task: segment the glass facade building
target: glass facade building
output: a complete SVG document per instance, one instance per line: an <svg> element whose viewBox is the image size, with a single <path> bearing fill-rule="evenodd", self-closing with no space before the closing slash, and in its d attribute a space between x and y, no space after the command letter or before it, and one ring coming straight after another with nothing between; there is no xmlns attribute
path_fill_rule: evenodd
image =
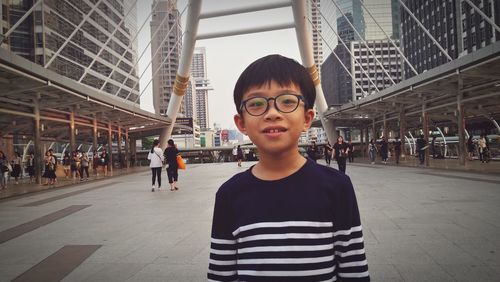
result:
<svg viewBox="0 0 500 282"><path fill-rule="evenodd" d="M11 51L68 78L72 79L116 97L139 103L139 84L135 66L137 58L137 42L131 40L136 33L136 9L135 2L131 0L42 0L28 17L6 40L1 46ZM20 1L2 1L2 28L4 33L12 27L37 1L30 0Z"/></svg>

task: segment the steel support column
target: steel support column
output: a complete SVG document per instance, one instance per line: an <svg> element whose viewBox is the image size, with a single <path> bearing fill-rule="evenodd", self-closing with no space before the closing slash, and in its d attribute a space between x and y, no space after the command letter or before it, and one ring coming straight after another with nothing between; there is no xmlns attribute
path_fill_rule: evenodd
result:
<svg viewBox="0 0 500 282"><path fill-rule="evenodd" d="M108 123L108 130L107 134L108 140L108 157L109 155L108 171L111 172L113 171L113 153L112 148L113 148L112 144L113 140L112 133L112 127L110 123Z"/></svg>
<svg viewBox="0 0 500 282"><path fill-rule="evenodd" d="M316 90L316 97L315 104L323 127L331 144L334 144L336 140L336 133L333 120L324 118L324 114L328 109L328 107L321 85L319 73L314 60L313 53L313 48L311 32L309 28L307 17L307 10L306 1L296 0L292 0L292 7L294 19L296 35L301 57L302 64L306 67L314 82Z"/></svg>
<svg viewBox="0 0 500 282"><path fill-rule="evenodd" d="M361 157L365 158L365 153L364 146L365 148L364 137L364 128L362 127L360 127L360 146L362 153L361 152Z"/></svg>
<svg viewBox="0 0 500 282"><path fill-rule="evenodd" d="M69 115L70 124L69 125L69 131L70 149L71 153L76 150L76 145L75 126L75 115L74 110L73 108L71 112Z"/></svg>
<svg viewBox="0 0 500 282"><path fill-rule="evenodd" d="M119 168L122 168L123 159L122 150L122 130L121 126L118 126L117 139L117 159L120 166Z"/></svg>
<svg viewBox="0 0 500 282"><path fill-rule="evenodd" d="M189 0L188 5L189 5L186 26L183 41L179 66L173 88L173 92L167 110L167 116L171 119L172 123L161 131L160 138L160 144L161 148L165 148L167 146L167 142L171 135L183 97L188 85L190 74L190 67L195 46L201 8L201 0Z"/></svg>
<svg viewBox="0 0 500 282"><path fill-rule="evenodd" d="M93 141L92 145L92 149L93 151L97 151L98 141L98 133L97 122L97 118L98 117L94 116L93 123L92 140Z"/></svg>
<svg viewBox="0 0 500 282"><path fill-rule="evenodd" d="M126 168L128 169L129 168L130 150L129 140L128 129L125 129L125 139L124 137L125 144L124 142L125 149L124 160L123 160L125 167Z"/></svg>
<svg viewBox="0 0 500 282"><path fill-rule="evenodd" d="M42 150L41 135L40 128L41 130L40 113L39 101L40 99L40 94L37 94L37 98L33 99L33 110L34 118L33 122L34 128L34 163L36 183L42 184L42 172L44 153Z"/></svg>
<svg viewBox="0 0 500 282"><path fill-rule="evenodd" d="M461 76L459 76L458 81L458 86L457 93L458 91L457 100L457 121L459 142L458 147L458 159L460 165L465 166L466 160L465 128L464 111L464 106L462 101L463 97L463 91L462 93L463 85L463 80Z"/></svg>
<svg viewBox="0 0 500 282"><path fill-rule="evenodd" d="M384 114L383 117L383 134L382 132L384 139L385 137L386 142L388 142L388 132L387 125L386 114Z"/></svg>
<svg viewBox="0 0 500 282"><path fill-rule="evenodd" d="M374 139L375 144L377 139L376 132L375 119L373 119L372 122L372 129L371 127L372 133L372 139Z"/></svg>
<svg viewBox="0 0 500 282"><path fill-rule="evenodd" d="M429 118L428 113L426 109L426 102L424 101L422 105L422 129L424 134L424 139L427 143L429 146L428 145L424 152L425 158L425 166L429 167L429 154L430 150L429 135L429 127L428 122Z"/></svg>
<svg viewBox="0 0 500 282"><path fill-rule="evenodd" d="M406 118L404 108L405 107L401 106L399 116L399 137L402 144L401 145L401 157L403 157L406 155L405 144L406 140L405 135L407 123L406 125Z"/></svg>
<svg viewBox="0 0 500 282"><path fill-rule="evenodd" d="M136 166L136 150L137 146L136 145L136 140L135 138L131 138L130 141L130 157L131 167Z"/></svg>

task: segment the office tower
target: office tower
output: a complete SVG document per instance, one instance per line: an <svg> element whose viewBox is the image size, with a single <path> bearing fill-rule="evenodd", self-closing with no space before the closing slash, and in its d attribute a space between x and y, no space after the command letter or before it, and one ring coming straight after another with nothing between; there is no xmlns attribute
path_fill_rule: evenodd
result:
<svg viewBox="0 0 500 282"><path fill-rule="evenodd" d="M136 33L136 8L133 0L115 1L100 1L97 6L90 1L75 1L65 0L51 1L47 0L37 1L3 1L1 26L4 34L36 3L34 10L6 40L1 46L13 52L62 75L113 96L139 103L139 88L135 65L137 58L137 41L130 41Z"/></svg>
<svg viewBox="0 0 500 282"><path fill-rule="evenodd" d="M454 59L484 47L500 39L500 33L495 31L491 25L482 18L480 14L465 1L445 0L417 0L413 1L405 1L406 6L413 14L429 31L450 57ZM436 67L449 61L444 53L434 44L432 40L417 24L408 11L401 7L401 39L404 54L419 73ZM500 25L500 2L496 0L483 0L481 1L473 1L477 7L498 25ZM414 76L408 65L405 65L404 72L405 79Z"/></svg>
<svg viewBox="0 0 500 282"><path fill-rule="evenodd" d="M179 64L181 45L181 38L182 32L180 24L180 14L177 8L177 0L154 0L152 6L153 13L150 27L152 40L151 45L151 53L153 74L156 73L153 77L153 103L156 114L166 115L171 96L173 93L173 87ZM185 103L184 100L178 113L181 116L185 116Z"/></svg>
<svg viewBox="0 0 500 282"><path fill-rule="evenodd" d="M322 39L320 35L322 30L322 20L320 12L321 6L320 0L308 0L308 15L313 27L311 30L312 34L313 50L313 54L317 69L320 71L320 67L323 59L323 54L322 45L323 47Z"/></svg>
<svg viewBox="0 0 500 282"><path fill-rule="evenodd" d="M389 79L361 40L367 40L368 48L390 48L386 50L372 51L379 61L389 60L389 53L393 54L396 50L391 44L375 22L376 21L392 39L398 39L399 33L398 29L399 23L399 12L397 0L363 0L364 9L359 0L336 0L335 2L342 12L342 14L334 4L329 4L328 9L331 15L335 15L333 19L336 25L336 32L341 39L333 51L339 57L340 61L331 53L322 64L322 85L328 105L343 104L360 98L357 92L364 92L355 84L354 79L361 85L369 81L366 75L361 71L361 67L366 70L369 77L379 78L380 90L390 85L384 82ZM365 57L358 58L355 52ZM360 65L355 61L351 54L357 59ZM369 9L371 16L367 13L365 9ZM396 81L397 74L392 78ZM351 78L350 72L355 77ZM342 40L346 45L342 44Z"/></svg>
<svg viewBox="0 0 500 282"><path fill-rule="evenodd" d="M208 91L213 90L211 86L207 76L207 72L206 51L204 47L197 47L194 51L192 60L191 69L191 75L195 82L196 88L196 99L195 103L196 107L196 114L198 122L200 126L201 130L206 130L209 126L208 96Z"/></svg>

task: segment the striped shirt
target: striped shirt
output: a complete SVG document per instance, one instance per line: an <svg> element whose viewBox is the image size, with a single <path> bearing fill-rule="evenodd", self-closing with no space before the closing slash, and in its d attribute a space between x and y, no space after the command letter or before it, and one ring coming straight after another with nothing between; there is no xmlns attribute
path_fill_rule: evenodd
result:
<svg viewBox="0 0 500 282"><path fill-rule="evenodd" d="M212 226L208 281L369 281L368 267L365 255L361 224L355 194L349 177L331 168L319 165L309 160L294 174L280 180L266 181L258 179L251 173L251 169L236 175L222 185L217 193Z"/></svg>

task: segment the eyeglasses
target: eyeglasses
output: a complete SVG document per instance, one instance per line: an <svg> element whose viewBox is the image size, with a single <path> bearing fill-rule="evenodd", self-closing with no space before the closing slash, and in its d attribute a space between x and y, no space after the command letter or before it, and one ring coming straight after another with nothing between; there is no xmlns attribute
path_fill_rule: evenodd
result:
<svg viewBox="0 0 500 282"><path fill-rule="evenodd" d="M240 108L241 111L244 108L249 115L254 116L258 116L262 115L268 111L269 107L269 101L274 100L274 106L276 110L282 113L290 113L294 111L298 108L301 100L306 104L304 97L300 95L296 94L285 93L279 95L275 97L268 98L262 97L255 97L242 101Z"/></svg>

